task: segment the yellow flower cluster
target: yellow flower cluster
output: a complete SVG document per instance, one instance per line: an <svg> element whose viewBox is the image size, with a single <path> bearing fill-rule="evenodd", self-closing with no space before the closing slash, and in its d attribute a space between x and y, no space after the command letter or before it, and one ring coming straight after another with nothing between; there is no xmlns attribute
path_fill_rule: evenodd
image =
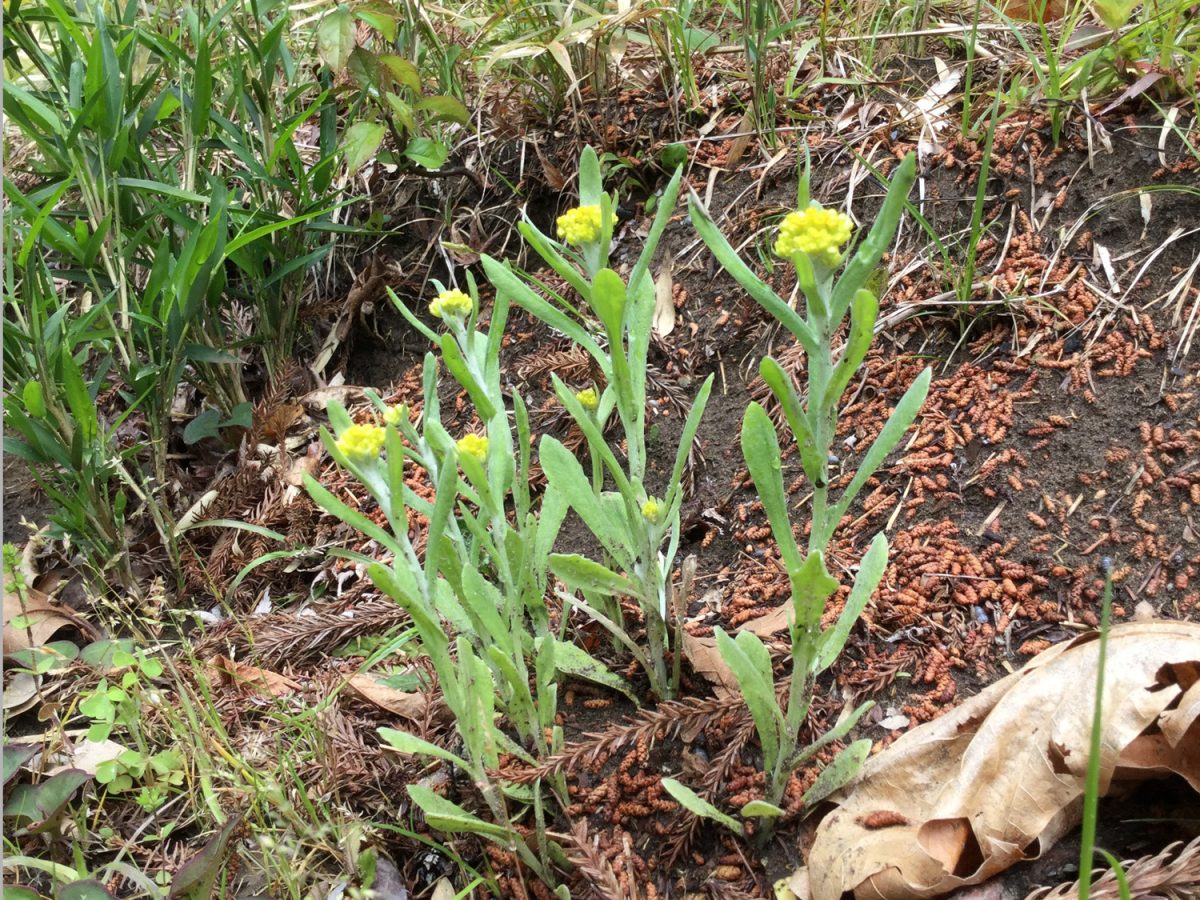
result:
<svg viewBox="0 0 1200 900"><path fill-rule="evenodd" d="M597 241L600 235L601 221L601 214L599 205L591 205L574 208L557 218L557 228L559 237L569 243L581 246Z"/></svg>
<svg viewBox="0 0 1200 900"><path fill-rule="evenodd" d="M787 214L784 218L774 250L777 255L790 259L802 251L815 261L830 267L837 266L841 261L840 247L848 241L853 229L853 222L849 217L835 210L818 207L811 207Z"/></svg>
<svg viewBox="0 0 1200 900"><path fill-rule="evenodd" d="M595 388L587 388L575 394L576 399L584 409L590 412L594 412L598 408L599 402L599 397Z"/></svg>
<svg viewBox="0 0 1200 900"><path fill-rule="evenodd" d="M383 419L385 424L396 427L402 422L408 420L409 411L406 404L390 406L383 412Z"/></svg>
<svg viewBox="0 0 1200 900"><path fill-rule="evenodd" d="M456 288L439 293L436 299L429 305L429 310L432 315L446 319L453 318L464 318L470 314L473 308L473 301L469 295Z"/></svg>
<svg viewBox="0 0 1200 900"><path fill-rule="evenodd" d="M383 427L372 424L355 424L348 427L336 441L336 445L341 452L350 459L356 461L367 461L377 458L382 451L385 441L385 431Z"/></svg>
<svg viewBox="0 0 1200 900"><path fill-rule="evenodd" d="M472 433L466 435L456 442L456 448L460 457L471 456L481 463L485 461L488 450L488 439L484 436Z"/></svg>
<svg viewBox="0 0 1200 900"><path fill-rule="evenodd" d="M642 506L641 511L643 518L652 523L657 524L662 512L660 503L656 498L651 497L646 500Z"/></svg>

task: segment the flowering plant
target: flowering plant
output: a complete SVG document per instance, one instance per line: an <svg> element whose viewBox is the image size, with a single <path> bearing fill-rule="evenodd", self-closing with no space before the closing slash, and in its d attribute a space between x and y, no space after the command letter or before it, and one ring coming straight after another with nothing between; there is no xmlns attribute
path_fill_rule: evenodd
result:
<svg viewBox="0 0 1200 900"><path fill-rule="evenodd" d="M655 696L672 697L678 686L678 667L667 670L674 592L672 573L680 536L681 476L712 385L712 376L702 385L685 422L672 473L660 499L652 496L646 484L646 373L655 297L649 266L678 196L683 169L678 169L664 190L646 241L626 281L608 266L614 222L612 198L603 191L598 158L591 148L583 149L579 169L579 205L558 219L558 233L567 244L557 244L526 220L518 227L534 250L585 301L583 310L546 286L485 255L481 264L495 288L550 326L570 337L591 356L602 374L604 385L576 392L554 377L554 391L585 437L594 465L590 482L574 454L551 436L542 437L538 458L551 487L560 492L596 538L613 567L576 554L555 554L549 559L553 572L583 599L582 608L635 656L647 674ZM645 619L645 645L631 639L624 627L617 597L635 598ZM604 438L602 425L616 411L627 445L625 460L619 460ZM616 489L603 491L605 472Z"/></svg>
<svg viewBox="0 0 1200 900"><path fill-rule="evenodd" d="M850 217L810 202L808 170L801 177L796 211L785 217L774 250L795 265L799 286L806 301L803 317L749 269L726 240L693 193L689 203L691 219L708 247L739 284L793 334L807 356L807 389L803 402L790 375L770 356L762 360L759 372L783 411L797 442L801 464L812 493L812 521L806 549L794 538L784 486L780 448L774 425L761 405L751 402L744 416L741 439L743 452L779 549L791 585L790 660L789 688L782 706L777 698L770 655L760 639L746 630L733 637L717 629L717 646L736 678L756 724L768 779L766 803L756 806L756 815L776 815L790 774L827 745L844 737L871 704L864 704L810 746L801 745L800 735L811 706L816 678L836 660L885 570L888 548L884 534L876 535L863 559L843 611L831 627L822 629L823 612L839 585L827 568L825 554L833 533L856 496L915 420L929 387L931 373L927 368L906 391L836 502L831 501L829 468L841 397L872 344L879 300L866 284L893 240L915 173L915 158L910 155L899 165L877 219L840 274L835 273L852 230ZM825 770L803 798L808 806L817 802L852 778L870 750L870 740L852 742ZM849 312L846 339L838 352L833 343Z"/></svg>

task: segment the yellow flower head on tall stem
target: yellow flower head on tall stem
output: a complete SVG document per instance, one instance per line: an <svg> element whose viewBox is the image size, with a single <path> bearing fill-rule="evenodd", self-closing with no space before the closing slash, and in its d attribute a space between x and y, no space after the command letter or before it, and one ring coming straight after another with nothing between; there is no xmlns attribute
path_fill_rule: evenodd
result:
<svg viewBox="0 0 1200 900"><path fill-rule="evenodd" d="M774 250L777 255L790 259L802 251L813 260L831 268L837 266L842 260L841 248L849 239L853 230L853 222L848 216L835 210L816 206L788 213L781 225Z"/></svg>
<svg viewBox="0 0 1200 900"><path fill-rule="evenodd" d="M355 424L348 427L336 441L336 445L343 454L350 459L357 462L364 462L373 460L379 457L385 442L385 429L379 425L369 424Z"/></svg>
<svg viewBox="0 0 1200 900"><path fill-rule="evenodd" d="M440 292L437 297L429 306L430 313L445 320L452 318L463 319L470 315L473 309L472 297L460 290L452 289Z"/></svg>
<svg viewBox="0 0 1200 900"><path fill-rule="evenodd" d="M653 524L658 524L662 513L662 509L660 501L653 497L649 497L643 504L641 508L641 513L644 519Z"/></svg>
<svg viewBox="0 0 1200 900"><path fill-rule="evenodd" d="M597 410L599 405L599 397L597 391L593 388L587 388L576 393L575 398L586 411L593 412Z"/></svg>
<svg viewBox="0 0 1200 900"><path fill-rule="evenodd" d="M456 448L460 457L469 456L481 463L485 461L488 450L488 438L478 434L471 433L456 441Z"/></svg>
<svg viewBox="0 0 1200 900"><path fill-rule="evenodd" d="M590 205L573 208L557 219L557 231L560 238L568 243L581 246L595 242L599 239L601 227L601 211L599 205Z"/></svg>

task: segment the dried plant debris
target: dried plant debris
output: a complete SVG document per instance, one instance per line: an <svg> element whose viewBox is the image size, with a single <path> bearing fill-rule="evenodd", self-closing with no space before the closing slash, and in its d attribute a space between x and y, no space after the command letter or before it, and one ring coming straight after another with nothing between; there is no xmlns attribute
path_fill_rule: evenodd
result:
<svg viewBox="0 0 1200 900"><path fill-rule="evenodd" d="M1173 843L1159 853L1121 862L1130 897L1137 900L1182 900L1200 897L1200 837L1185 845L1182 841ZM1097 874L1090 883L1089 900L1116 900L1123 895L1115 870L1109 869ZM1079 893L1078 881L1051 888L1041 888L1029 894L1026 900L1066 900L1077 897Z"/></svg>
<svg viewBox="0 0 1200 900"><path fill-rule="evenodd" d="M1099 642L1093 632L1043 651L1022 670L994 684L940 719L908 732L867 764L858 782L841 796L840 805L819 825L804 874L792 890L813 900L835 900L851 890L857 898L933 897L963 886L979 884L1017 862L1042 853L1078 822L1086 775ZM1200 623L1153 621L1116 625L1110 635L1103 721L1104 736L1100 780L1102 794L1119 791L1146 777L1174 771L1200 791Z"/></svg>

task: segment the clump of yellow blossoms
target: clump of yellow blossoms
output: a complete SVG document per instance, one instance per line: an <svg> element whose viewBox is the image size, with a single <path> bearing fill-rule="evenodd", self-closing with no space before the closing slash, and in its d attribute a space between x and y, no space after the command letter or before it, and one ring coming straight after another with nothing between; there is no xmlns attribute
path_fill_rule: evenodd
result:
<svg viewBox="0 0 1200 900"><path fill-rule="evenodd" d="M595 388L587 388L576 393L575 398L586 411L593 412L599 407L599 397Z"/></svg>
<svg viewBox="0 0 1200 900"><path fill-rule="evenodd" d="M403 404L388 407L383 414L383 419L385 424L396 427L408 418L408 406Z"/></svg>
<svg viewBox="0 0 1200 900"><path fill-rule="evenodd" d="M783 221L774 250L777 255L790 259L800 252L807 254L813 260L831 268L838 265L842 258L840 247L848 241L853 230L853 222L848 216L835 210L814 206L788 214Z"/></svg>
<svg viewBox="0 0 1200 900"><path fill-rule="evenodd" d="M460 290L452 289L439 293L436 299L429 305L429 310L432 315L445 319L452 318L464 318L470 314L473 308L473 301L469 295Z"/></svg>
<svg viewBox="0 0 1200 900"><path fill-rule="evenodd" d="M348 427L336 441L337 448L349 458L356 461L367 461L377 458L382 451L385 441L385 429L379 425L369 424L355 424Z"/></svg>
<svg viewBox="0 0 1200 900"><path fill-rule="evenodd" d="M601 212L598 204L573 208L557 219L557 228L559 237L566 242L580 246L597 241L600 235L601 223Z"/></svg>
<svg viewBox="0 0 1200 900"><path fill-rule="evenodd" d="M660 518L662 512L660 503L655 497L649 497L643 504L641 510L643 518L652 523L657 524Z"/></svg>
<svg viewBox="0 0 1200 900"><path fill-rule="evenodd" d="M455 443L459 456L471 456L481 463L486 459L488 448L488 439L484 436L472 433L466 435Z"/></svg>

